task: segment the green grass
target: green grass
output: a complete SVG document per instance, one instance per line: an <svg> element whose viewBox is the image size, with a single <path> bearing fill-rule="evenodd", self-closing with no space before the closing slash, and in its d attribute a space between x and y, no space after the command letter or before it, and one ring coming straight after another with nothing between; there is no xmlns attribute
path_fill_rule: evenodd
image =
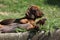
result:
<svg viewBox="0 0 60 40"><path fill-rule="evenodd" d="M1 19L14 18L19 18L23 17L27 9L30 5L35 5L39 6L45 15L45 16L47 19L46 24L40 29L44 29L49 30L49 26L52 31L54 27L55 28L60 28L60 7L57 5L51 5L47 3L45 3L45 0L0 0L0 12L4 12L3 13L7 12L8 15L4 15L0 14L0 19L3 20ZM47 1L48 0L46 0L46 1ZM53 2L52 1L52 3L53 3Z"/></svg>

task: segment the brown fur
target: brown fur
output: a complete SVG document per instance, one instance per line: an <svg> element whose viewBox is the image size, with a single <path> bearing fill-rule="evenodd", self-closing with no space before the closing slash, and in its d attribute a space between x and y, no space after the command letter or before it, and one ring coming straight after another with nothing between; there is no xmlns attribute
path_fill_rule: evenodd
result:
<svg viewBox="0 0 60 40"><path fill-rule="evenodd" d="M29 19L25 18L26 19L6 19L1 21L0 24L3 25L8 25L12 23L18 23L22 24L31 23L31 24L35 21L33 19Z"/></svg>
<svg viewBox="0 0 60 40"><path fill-rule="evenodd" d="M30 19L7 19L2 21L1 20L0 25L1 23L0 28L4 28L6 26L11 24L13 25L14 28L13 22L14 23L21 24L24 25L22 24L27 24L31 25L26 28L28 30L35 28L34 23L36 22L34 20ZM2 25L6 25L4 26ZM9 27L10 26L8 26L8 27Z"/></svg>
<svg viewBox="0 0 60 40"><path fill-rule="evenodd" d="M16 20L14 19L4 19L6 20L2 20L0 23L2 25L7 25L12 23Z"/></svg>
<svg viewBox="0 0 60 40"><path fill-rule="evenodd" d="M34 6L29 7L26 13L26 16L29 18L36 19L37 18L41 18L44 14L43 13L38 6L32 5Z"/></svg>
<svg viewBox="0 0 60 40"><path fill-rule="evenodd" d="M12 23L8 25L0 25L0 32L3 33L9 32L13 32L17 29L15 28L22 28L28 30L34 29L36 27L34 26L33 25L29 23L25 24L20 24L16 23Z"/></svg>
<svg viewBox="0 0 60 40"><path fill-rule="evenodd" d="M44 18L40 20L37 22L37 24L44 25L46 20L48 19Z"/></svg>

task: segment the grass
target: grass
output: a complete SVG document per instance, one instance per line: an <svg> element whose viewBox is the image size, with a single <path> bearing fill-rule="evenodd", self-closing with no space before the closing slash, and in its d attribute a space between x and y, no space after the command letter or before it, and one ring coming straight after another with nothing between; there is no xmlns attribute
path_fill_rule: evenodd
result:
<svg viewBox="0 0 60 40"><path fill-rule="evenodd" d="M49 30L49 27L52 31L54 28L60 28L60 7L58 5L54 5L48 4L47 0L0 0L0 12L2 12L4 14L6 12L8 15L3 15L0 13L0 20L6 19L9 18L20 18L24 16L24 14L29 6L31 5L35 5L39 6L45 15L44 17L48 18L47 19L46 24L40 28L44 30ZM54 2L53 0L52 4Z"/></svg>

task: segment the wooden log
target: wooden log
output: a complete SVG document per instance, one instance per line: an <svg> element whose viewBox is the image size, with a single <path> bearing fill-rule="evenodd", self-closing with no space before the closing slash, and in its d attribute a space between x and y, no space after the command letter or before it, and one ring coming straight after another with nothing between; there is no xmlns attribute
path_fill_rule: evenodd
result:
<svg viewBox="0 0 60 40"><path fill-rule="evenodd" d="M22 32L18 33L0 33L0 40L30 40L28 38L30 34L31 36L30 31L27 32L20 33ZM32 35L34 36L30 39L33 40L35 40L33 39L37 40L39 34L40 35L44 34L44 31L43 33L41 32L38 33L38 31L36 35Z"/></svg>
<svg viewBox="0 0 60 40"><path fill-rule="evenodd" d="M26 40L28 35L28 32L24 32L26 33L0 33L0 40Z"/></svg>

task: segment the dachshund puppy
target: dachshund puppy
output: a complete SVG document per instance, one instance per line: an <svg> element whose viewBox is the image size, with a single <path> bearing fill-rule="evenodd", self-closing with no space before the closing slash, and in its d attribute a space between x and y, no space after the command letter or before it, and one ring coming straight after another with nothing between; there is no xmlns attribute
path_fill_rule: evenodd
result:
<svg viewBox="0 0 60 40"><path fill-rule="evenodd" d="M27 18L33 19L40 18L44 15L43 13L38 6L33 5L32 7L31 5L30 9L29 7L26 13Z"/></svg>
<svg viewBox="0 0 60 40"><path fill-rule="evenodd" d="M44 18L40 20L35 24L37 24L44 25L46 20L48 19Z"/></svg>
<svg viewBox="0 0 60 40"><path fill-rule="evenodd" d="M29 7L27 13L25 14L26 16L22 18L19 18L19 19L6 19L1 21L0 23L1 25L5 25L10 28L9 26L7 26L8 25L12 24L13 26L11 27L12 28L13 27L14 28L15 25L13 25L12 23L17 23L17 26L18 24L29 24L30 26L27 27L27 30L29 30L29 29L37 28L37 26L35 26L35 20L36 18L41 18L44 14L41 12L41 10L40 11L38 6L35 6L35 5L32 6L30 8ZM5 26L0 26L3 27L4 30L6 28ZM37 22L38 23L38 22ZM42 24L42 23L41 24ZM25 26L25 25L24 25ZM4 27L5 27L5 28ZM26 28L26 27L25 28Z"/></svg>
<svg viewBox="0 0 60 40"><path fill-rule="evenodd" d="M30 9L29 7L25 17L17 19L6 19L1 21L0 24L3 25L7 25L13 23L19 23L24 24L30 22L31 22L31 20L35 21L35 19L43 16L43 13L40 11L38 6L33 5L32 7L31 5Z"/></svg>

